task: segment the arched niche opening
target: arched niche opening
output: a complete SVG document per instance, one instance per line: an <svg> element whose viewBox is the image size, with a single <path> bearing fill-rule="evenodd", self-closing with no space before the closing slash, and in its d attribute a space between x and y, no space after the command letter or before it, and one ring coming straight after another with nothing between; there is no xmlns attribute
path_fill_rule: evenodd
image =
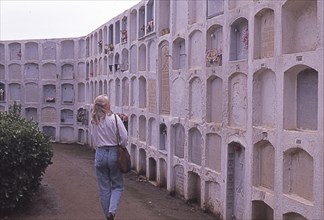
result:
<svg viewBox="0 0 324 220"><path fill-rule="evenodd" d="M45 124L47 123L52 124L56 124L57 122L57 110L53 107L47 107L49 106L42 108L41 111L41 122Z"/></svg>
<svg viewBox="0 0 324 220"><path fill-rule="evenodd" d="M188 150L189 162L191 162L198 165L201 165L202 155L202 137L200 131L196 128L192 128L189 130L188 143Z"/></svg>
<svg viewBox="0 0 324 220"><path fill-rule="evenodd" d="M187 198L190 203L195 203L199 205L200 205L201 201L201 181L200 177L197 173L193 172L189 171L191 172L188 172L188 194L188 198Z"/></svg>
<svg viewBox="0 0 324 220"><path fill-rule="evenodd" d="M313 131L318 129L318 72L314 69L304 65L297 65L287 70L284 74L284 88L283 107L284 113L283 117L284 123L284 129L293 130L309 130Z"/></svg>
<svg viewBox="0 0 324 220"><path fill-rule="evenodd" d="M186 57L187 59L185 44L185 39L179 37L173 41L173 47L172 60L172 64L173 70L175 70L184 69L186 64Z"/></svg>
<svg viewBox="0 0 324 220"><path fill-rule="evenodd" d="M4 62L5 60L5 45L1 43L0 44L0 62Z"/></svg>
<svg viewBox="0 0 324 220"><path fill-rule="evenodd" d="M90 53L90 42L88 41L90 41L88 36L86 39L86 57L89 57Z"/></svg>
<svg viewBox="0 0 324 220"><path fill-rule="evenodd" d="M0 80L5 80L5 66L1 64L0 65Z"/></svg>
<svg viewBox="0 0 324 220"><path fill-rule="evenodd" d="M86 91L85 88L85 84L81 82L79 83L78 84L78 102L81 103L85 102L85 95Z"/></svg>
<svg viewBox="0 0 324 220"><path fill-rule="evenodd" d="M157 60L156 56L157 58L156 49L156 42L153 40L152 40L148 42L148 53L147 57L149 58L148 61L148 71L155 72L156 72L156 64Z"/></svg>
<svg viewBox="0 0 324 220"><path fill-rule="evenodd" d="M78 131L78 143L84 144L86 139L85 136L85 130L81 128L79 128Z"/></svg>
<svg viewBox="0 0 324 220"><path fill-rule="evenodd" d="M199 77L195 77L191 79L189 83L189 118L193 120L198 119L199 121L202 117L203 100L203 84Z"/></svg>
<svg viewBox="0 0 324 220"><path fill-rule="evenodd" d="M71 84L65 83L67 84L62 84L61 90L62 92L62 104L73 104L74 102L74 86L75 85Z"/></svg>
<svg viewBox="0 0 324 220"><path fill-rule="evenodd" d="M130 96L130 104L131 106L135 106L136 104L136 99L137 95L136 88L137 81L136 77L133 77L131 80Z"/></svg>
<svg viewBox="0 0 324 220"><path fill-rule="evenodd" d="M113 35L114 31L113 28L113 24L110 24L109 27L109 44L113 45L114 43L114 38L113 40L114 33Z"/></svg>
<svg viewBox="0 0 324 220"><path fill-rule="evenodd" d="M172 116L177 117L182 117L183 115L187 115L187 108L184 107L188 105L187 102L189 101L187 100L188 94L187 96L186 88L187 84L184 78L180 76L177 77L177 78L172 81L171 88L169 89L171 89L170 93L172 94L171 98L171 102L174 103L178 103L171 106L171 112Z"/></svg>
<svg viewBox="0 0 324 220"><path fill-rule="evenodd" d="M130 28L129 26L130 32L129 36L130 38L130 42L132 42L136 40L137 38L137 10L135 9L131 11L130 16Z"/></svg>
<svg viewBox="0 0 324 220"><path fill-rule="evenodd" d="M207 18L211 18L213 17L224 13L224 0L207 0Z"/></svg>
<svg viewBox="0 0 324 220"><path fill-rule="evenodd" d="M13 42L15 43L11 43L7 46L9 46L9 59L12 61L17 60L21 60L22 55L21 44L19 43L17 43Z"/></svg>
<svg viewBox="0 0 324 220"><path fill-rule="evenodd" d="M103 75L106 76L108 75L108 60L106 55L103 59Z"/></svg>
<svg viewBox="0 0 324 220"><path fill-rule="evenodd" d="M112 53L110 55L109 53L108 60L109 73L112 74L114 70L114 56Z"/></svg>
<svg viewBox="0 0 324 220"><path fill-rule="evenodd" d="M64 127L60 127L60 142L65 143L71 143L75 142L74 137L74 128L72 127L66 126L62 126Z"/></svg>
<svg viewBox="0 0 324 220"><path fill-rule="evenodd" d="M227 169L226 204L226 219L230 219L234 217L237 219L244 219L243 214L245 209L244 204L244 194L245 164L245 149L240 143L236 142L231 142L228 146Z"/></svg>
<svg viewBox="0 0 324 220"><path fill-rule="evenodd" d="M139 22L138 34L138 38L142 38L145 34L146 25L145 24L145 6L142 6L141 8L140 6L138 18Z"/></svg>
<svg viewBox="0 0 324 220"><path fill-rule="evenodd" d="M309 51L315 51L319 44L318 20L317 11L317 0L303 0L297 1L287 0L282 7L282 49L284 54L288 54Z"/></svg>
<svg viewBox="0 0 324 220"><path fill-rule="evenodd" d="M249 34L248 27L248 21L245 17L240 17L232 23L230 30L230 57L230 61L240 60L245 59L247 59L248 55Z"/></svg>
<svg viewBox="0 0 324 220"><path fill-rule="evenodd" d="M314 174L314 166L313 157L308 153L304 150L300 148L292 148L284 152L283 159L283 190L284 194L291 195L296 195L310 201L313 201L313 197L314 191L313 192ZM308 180L306 181L300 181L302 180Z"/></svg>
<svg viewBox="0 0 324 220"><path fill-rule="evenodd" d="M162 1L157 1L158 7L157 7L159 18L157 22L159 23L158 25L159 29L158 32L159 36L162 36L166 34L170 33L170 15L171 13L170 0L166 0Z"/></svg>
<svg viewBox="0 0 324 220"><path fill-rule="evenodd" d="M9 86L9 100L14 101L19 101L21 100L21 96L22 92L21 89L21 85L17 83L10 83Z"/></svg>
<svg viewBox="0 0 324 220"><path fill-rule="evenodd" d="M228 2L229 10L235 9L236 8L241 7L249 3L249 1L233 0L229 0Z"/></svg>
<svg viewBox="0 0 324 220"><path fill-rule="evenodd" d="M84 39L79 39L78 42L78 57L79 59L84 58L85 58L86 54L86 44Z"/></svg>
<svg viewBox="0 0 324 220"><path fill-rule="evenodd" d="M29 107L25 109L25 118L30 121L38 122L37 108Z"/></svg>
<svg viewBox="0 0 324 220"><path fill-rule="evenodd" d="M158 184L160 188L163 187L161 188L166 188L167 186L167 165L166 161L162 158L160 158L159 161L160 173L159 180Z"/></svg>
<svg viewBox="0 0 324 220"><path fill-rule="evenodd" d="M53 80L57 78L57 68L55 64L53 63L44 63L42 67L43 71L41 71L41 78L47 80L53 79L51 80Z"/></svg>
<svg viewBox="0 0 324 220"><path fill-rule="evenodd" d="M158 129L157 122L154 117L153 119L153 117L149 119L148 124L148 145L150 146L154 146L152 147L157 148L158 144L157 142L158 136L157 138L158 133Z"/></svg>
<svg viewBox="0 0 324 220"><path fill-rule="evenodd" d="M61 112L60 120L61 124L74 124L73 113L74 112L70 109L62 109Z"/></svg>
<svg viewBox="0 0 324 220"><path fill-rule="evenodd" d="M98 91L98 95L102 95L103 93L103 83L100 79L99 84Z"/></svg>
<svg viewBox="0 0 324 220"><path fill-rule="evenodd" d="M27 42L25 45L25 59L28 60L38 60L38 43L34 42Z"/></svg>
<svg viewBox="0 0 324 220"><path fill-rule="evenodd" d="M115 71L116 73L119 69L120 71L120 61L119 56L120 58L119 53L116 53L114 59L114 65Z"/></svg>
<svg viewBox="0 0 324 220"><path fill-rule="evenodd" d="M167 148L166 146L167 144L167 127L165 123L161 123L159 127L159 150L163 150L164 152Z"/></svg>
<svg viewBox="0 0 324 220"><path fill-rule="evenodd" d="M223 30L222 26L218 25L212 25L207 31L206 40L207 44L206 55L206 63L207 67L216 66L220 66L222 65L222 61L223 41Z"/></svg>
<svg viewBox="0 0 324 220"><path fill-rule="evenodd" d="M120 21L119 20L115 22L115 44L119 44L120 42L120 30L121 32L120 27Z"/></svg>
<svg viewBox="0 0 324 220"><path fill-rule="evenodd" d="M127 71L129 68L129 52L125 47L122 51L122 60L121 64L120 69L122 72Z"/></svg>
<svg viewBox="0 0 324 220"><path fill-rule="evenodd" d="M175 167L174 165L173 171L174 177L173 175L174 185L174 190L175 194L179 197L183 197L184 195L184 184L185 180L184 167L181 165L176 165Z"/></svg>
<svg viewBox="0 0 324 220"><path fill-rule="evenodd" d="M265 8L261 10L255 15L254 30L254 59L259 59L273 57L274 53L274 11L271 9Z"/></svg>
<svg viewBox="0 0 324 220"><path fill-rule="evenodd" d="M136 45L132 45L130 49L130 58L131 56L130 63L130 73L135 74L137 73L137 47Z"/></svg>
<svg viewBox="0 0 324 220"><path fill-rule="evenodd" d="M208 211L212 213L217 217L219 217L220 220L221 218L221 213L223 213L223 209L222 204L223 202L221 192L221 187L219 183L218 182L208 181L207 180L205 187L205 199L204 208Z"/></svg>
<svg viewBox="0 0 324 220"><path fill-rule="evenodd" d="M4 102L6 100L6 96L7 90L6 92L5 84L0 82L0 102Z"/></svg>
<svg viewBox="0 0 324 220"><path fill-rule="evenodd" d="M8 67L9 72L8 70L8 75L10 80L20 80L22 79L21 66L21 65L15 63L8 65L9 69Z"/></svg>
<svg viewBox="0 0 324 220"><path fill-rule="evenodd" d="M103 50L103 44L104 46L103 37L102 29L99 29L98 44L97 42L98 46L98 53L101 54L102 54Z"/></svg>
<svg viewBox="0 0 324 220"><path fill-rule="evenodd" d="M157 163L155 159L151 157L150 157L148 162L149 164L149 178L148 176L149 181L150 181L156 184L157 180Z"/></svg>
<svg viewBox="0 0 324 220"><path fill-rule="evenodd" d="M229 84L228 88L229 92L229 98L228 102L229 108L229 125L233 127L240 127L245 128L247 123L247 76L243 73L237 73L239 72L232 74L229 79Z"/></svg>
<svg viewBox="0 0 324 220"><path fill-rule="evenodd" d="M184 126L178 123L178 124L173 125L171 128L171 145L175 156L179 157L180 158L184 158L185 140L185 131Z"/></svg>
<svg viewBox="0 0 324 220"><path fill-rule="evenodd" d="M94 33L93 42L92 40L93 44L93 55L97 55L98 53L98 48L101 47L102 47L102 42L99 42L98 39L98 33L96 32Z"/></svg>
<svg viewBox="0 0 324 220"><path fill-rule="evenodd" d="M205 151L206 159L206 166L211 169L217 171L219 174L221 171L221 167L222 159L221 155L222 141L221 136L217 135L219 134L209 133L206 137L206 153Z"/></svg>
<svg viewBox="0 0 324 220"><path fill-rule="evenodd" d="M65 40L61 42L61 59L74 59L74 41L72 40Z"/></svg>
<svg viewBox="0 0 324 220"><path fill-rule="evenodd" d="M43 133L44 133L50 137L52 139L50 140L55 140L56 138L56 128L52 126L43 126L42 129Z"/></svg>
<svg viewBox="0 0 324 220"><path fill-rule="evenodd" d="M42 44L42 59L45 60L55 60L56 58L56 42L52 41L47 41Z"/></svg>
<svg viewBox="0 0 324 220"><path fill-rule="evenodd" d="M210 123L222 123L223 117L223 83L222 79L216 76L211 76L207 81L207 92L206 97L207 95L206 112L206 121Z"/></svg>
<svg viewBox="0 0 324 220"><path fill-rule="evenodd" d="M77 78L81 80L85 80L86 78L86 66L84 62L79 62L77 66Z"/></svg>
<svg viewBox="0 0 324 220"><path fill-rule="evenodd" d="M141 71L145 71L146 69L146 46L145 44L141 44L139 48L139 57L138 62L139 62L138 66L138 70Z"/></svg>
<svg viewBox="0 0 324 220"><path fill-rule="evenodd" d="M140 77L139 78L139 85L138 83L139 89L139 108L146 108L147 104L147 84L146 79L142 76Z"/></svg>
<svg viewBox="0 0 324 220"><path fill-rule="evenodd" d="M40 94L39 91L39 87L37 83L30 82L25 84L25 102L28 103L38 103L39 101Z"/></svg>
<svg viewBox="0 0 324 220"><path fill-rule="evenodd" d="M276 112L277 107L276 84L276 77L274 72L270 69L262 69L253 74L253 91L252 95L253 95L252 103L253 109L252 113L253 123L254 126L260 126L265 127L274 128L276 124L277 110Z"/></svg>
<svg viewBox="0 0 324 220"><path fill-rule="evenodd" d="M38 64L34 63L26 63L24 66L24 73L25 79L38 79L39 77L39 68Z"/></svg>
<svg viewBox="0 0 324 220"><path fill-rule="evenodd" d="M131 150L130 154L131 158L131 166L132 170L135 170L136 172L137 157L137 148L135 144L131 144Z"/></svg>
<svg viewBox="0 0 324 220"><path fill-rule="evenodd" d="M89 114L87 110L84 108L82 107L77 110L77 115L76 122L81 125L85 125L89 123L88 122L89 117L88 119Z"/></svg>
<svg viewBox="0 0 324 220"><path fill-rule="evenodd" d="M197 9L201 7L201 2L197 1L188 1L188 24L191 25L192 25L198 22L202 21L202 20L205 15L203 14L204 10L199 10Z"/></svg>
<svg viewBox="0 0 324 220"><path fill-rule="evenodd" d="M130 120L130 128L129 133L131 137L137 138L138 127L137 124L137 116L135 115L131 115Z"/></svg>
<svg viewBox="0 0 324 220"><path fill-rule="evenodd" d="M63 66L62 64L61 71L61 79L74 79L74 66L71 64L64 64Z"/></svg>
<svg viewBox="0 0 324 220"><path fill-rule="evenodd" d="M93 77L97 77L98 73L98 61L96 58L93 63Z"/></svg>
<svg viewBox="0 0 324 220"><path fill-rule="evenodd" d="M139 165L138 174L144 176L146 176L146 169L147 169L146 165L147 155L146 157L146 152L145 150L141 148L140 150L139 148Z"/></svg>
<svg viewBox="0 0 324 220"><path fill-rule="evenodd" d="M253 150L253 186L258 187L263 187L270 190L274 190L275 174L275 150L272 144L268 141L262 140L255 144Z"/></svg>
<svg viewBox="0 0 324 220"><path fill-rule="evenodd" d="M103 68L102 57L100 57L98 63L99 71L98 72L98 76L103 75Z"/></svg>
<svg viewBox="0 0 324 220"><path fill-rule="evenodd" d="M163 41L159 46L159 56L160 58L158 64L159 71L158 69L159 81L159 95L160 93L159 102L159 106L160 114L169 115L170 113L170 92L169 77L170 73L169 68L169 44L167 41Z"/></svg>
<svg viewBox="0 0 324 220"><path fill-rule="evenodd" d="M274 211L269 205L262 201L260 201L254 200L256 201L252 201L252 220L260 220L258 219L267 220L273 220L274 218Z"/></svg>
<svg viewBox="0 0 324 220"><path fill-rule="evenodd" d="M146 29L146 34L148 34L152 32L155 32L155 22L154 17L155 17L154 13L155 11L154 2L156 1L152 0L150 0L147 2L146 9L147 10L146 17L146 22L147 20Z"/></svg>
<svg viewBox="0 0 324 220"><path fill-rule="evenodd" d="M170 18L173 21L169 20L172 25L171 30L172 28L173 33L178 33L183 30L187 28L188 24L188 13L183 13L188 11L188 1L171 1L172 7L172 13Z"/></svg>
<svg viewBox="0 0 324 220"><path fill-rule="evenodd" d="M283 220L307 220L307 218L306 218L300 214L294 212L291 212L283 214Z"/></svg>
<svg viewBox="0 0 324 220"><path fill-rule="evenodd" d="M144 115L141 115L139 118L139 140L143 142L146 142L146 129L147 131L146 123L146 119Z"/></svg>
<svg viewBox="0 0 324 220"><path fill-rule="evenodd" d="M128 38L128 34L127 29L128 23L127 16L124 16L122 19L121 29L120 33L121 31L121 41L122 45L123 43L127 43Z"/></svg>
<svg viewBox="0 0 324 220"><path fill-rule="evenodd" d="M202 62L203 62L203 52L202 47L203 49L202 41L203 43L202 36L202 32L199 30L194 30L189 36L189 46L188 50L189 56L188 55L189 61L189 69L199 68L200 67Z"/></svg>
<svg viewBox="0 0 324 220"><path fill-rule="evenodd" d="M127 77L124 77L122 81L122 105L125 106L129 106L129 81Z"/></svg>
<svg viewBox="0 0 324 220"><path fill-rule="evenodd" d="M116 78L115 83L115 106L120 106L120 100L121 94L120 96L121 90L120 79L118 78Z"/></svg>

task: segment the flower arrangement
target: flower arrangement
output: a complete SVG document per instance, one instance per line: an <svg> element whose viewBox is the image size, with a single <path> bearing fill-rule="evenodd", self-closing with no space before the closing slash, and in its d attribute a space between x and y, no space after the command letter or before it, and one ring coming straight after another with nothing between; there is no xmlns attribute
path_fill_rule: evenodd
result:
<svg viewBox="0 0 324 220"><path fill-rule="evenodd" d="M153 31L154 25L154 21L152 18L150 21L149 20L146 28L148 34L149 33L152 31Z"/></svg>
<svg viewBox="0 0 324 220"><path fill-rule="evenodd" d="M246 28L242 33L241 40L244 46L244 49L248 49L248 43L249 41L248 36L249 32L248 34L248 29Z"/></svg>
<svg viewBox="0 0 324 220"><path fill-rule="evenodd" d="M98 45L100 49L102 46L102 41L98 41Z"/></svg>
<svg viewBox="0 0 324 220"><path fill-rule="evenodd" d="M78 111L77 118L77 122L84 123L85 123L86 119L86 110L85 109L81 109Z"/></svg>
<svg viewBox="0 0 324 220"><path fill-rule="evenodd" d="M111 42L110 44L107 45L106 43L105 48L105 53L109 53L107 52L112 51L114 50L114 46Z"/></svg>
<svg viewBox="0 0 324 220"><path fill-rule="evenodd" d="M55 98L53 97L46 97L45 101L48 102L55 103Z"/></svg>
<svg viewBox="0 0 324 220"><path fill-rule="evenodd" d="M217 64L221 65L222 59L222 49L218 49L214 48L216 49L210 49L206 51L206 54L207 62L212 63L219 63Z"/></svg>
<svg viewBox="0 0 324 220"><path fill-rule="evenodd" d="M127 131L128 129L128 116L126 114L122 113L117 113L117 114L121 119L126 129Z"/></svg>
<svg viewBox="0 0 324 220"><path fill-rule="evenodd" d="M127 42L127 29L126 31L125 29L121 31L121 35L122 33L121 37L121 41L123 42Z"/></svg>

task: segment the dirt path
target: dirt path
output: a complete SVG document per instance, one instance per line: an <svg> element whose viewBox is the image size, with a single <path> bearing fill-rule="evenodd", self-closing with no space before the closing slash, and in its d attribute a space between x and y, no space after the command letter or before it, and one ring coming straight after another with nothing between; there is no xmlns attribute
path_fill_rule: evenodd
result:
<svg viewBox="0 0 324 220"><path fill-rule="evenodd" d="M105 220L104 216L100 206L98 195L93 163L94 157L94 151L84 146L76 145L54 144L54 151L53 164L48 167L38 194L33 203L25 210L18 212L11 216L6 218L6 220ZM139 181L136 174L132 173L125 175L125 188L120 207L117 213L116 220L174 220L195 219L208 220L215 219L215 217L200 211L197 206L188 205L183 201L174 197L169 196L166 190L155 187L149 183Z"/></svg>

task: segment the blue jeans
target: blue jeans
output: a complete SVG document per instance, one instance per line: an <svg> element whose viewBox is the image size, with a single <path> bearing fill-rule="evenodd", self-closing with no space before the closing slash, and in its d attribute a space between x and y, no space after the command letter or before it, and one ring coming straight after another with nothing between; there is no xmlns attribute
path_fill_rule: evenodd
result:
<svg viewBox="0 0 324 220"><path fill-rule="evenodd" d="M115 215L120 201L122 193L124 189L123 181L123 177L118 167L118 147L97 147L95 155L95 163L96 173L99 190L99 194L101 205L103 209L105 216L108 217L108 213L111 213Z"/></svg>

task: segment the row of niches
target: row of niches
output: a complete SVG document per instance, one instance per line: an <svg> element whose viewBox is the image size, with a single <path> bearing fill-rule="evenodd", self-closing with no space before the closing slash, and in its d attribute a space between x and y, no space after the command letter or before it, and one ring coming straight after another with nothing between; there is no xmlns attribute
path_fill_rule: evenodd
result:
<svg viewBox="0 0 324 220"><path fill-rule="evenodd" d="M243 187L246 174L245 148L236 142L231 142L227 148L221 148L221 138L216 134L208 134L206 138L207 147L200 148L201 144L201 138L194 129L189 131L188 154L187 158L189 163L186 167L183 164L175 162L171 170L172 176L171 189L176 195L197 202L200 206L203 199L204 207L212 213L223 213L223 207L221 202L223 198L222 194L226 192L227 208L229 216L243 207L237 206L233 209L233 203L244 202L246 188ZM299 148L290 149L283 153L283 175L275 176L275 150L271 143L267 141L260 141L253 146L253 164L252 166L253 186L264 192L270 193L273 199L275 195L274 190L274 182L279 181L283 182L283 191L284 195L294 195L295 201L299 202L305 199L311 202L314 201L313 195L314 191L313 187L315 174L313 158L305 151ZM132 168L143 175L148 177L149 181L154 182L161 187L166 187L168 181L167 166L165 159L154 156L155 154L148 151L131 143ZM207 176L202 173L197 173L196 169L191 169L193 163L192 158L198 157L203 154L202 149L206 157L205 167L199 171L211 169L215 171L216 176L220 176L221 163L228 167L226 176L228 180L226 186L221 182L217 182L218 177L214 177L211 173ZM255 219L274 219L268 216L273 216L274 205L264 199L254 198L252 204L253 216L259 217ZM175 148L175 158L183 158L183 149L179 151L176 147L184 148L185 142L185 136L182 125L177 124L174 128L174 134L171 138L172 148ZM290 212L282 215L288 219L296 219L290 217L301 217L302 215L298 213ZM226 162L221 161L221 149L228 149L228 158ZM311 180L305 184L301 183L300 178L307 178ZM215 166L219 166L219 171L216 170ZM260 213L261 210L268 212ZM303 173L307 173L305 177Z"/></svg>
<svg viewBox="0 0 324 220"><path fill-rule="evenodd" d="M38 63L26 63L23 65L16 63L12 63L8 65L8 73L6 78L5 70L5 66L0 63L0 80L26 80L31 79L40 80L38 79L47 80L58 80L56 79L65 80L82 79L86 79L85 70L85 64L82 62L78 63L75 69L74 64L68 63L58 65L54 63L45 63L40 66Z"/></svg>
<svg viewBox="0 0 324 220"><path fill-rule="evenodd" d="M0 43L0 62L2 62L6 59L13 61L25 60L26 61L51 60L55 60L60 59L65 60L65 59L69 60L79 58L85 58L85 40L81 39L77 41L71 40L53 41L49 40L38 42L30 42L22 43L14 42L8 44L8 49L5 49L5 44ZM75 48L77 48L77 56L75 56ZM8 57L4 57L6 53L7 51Z"/></svg>
<svg viewBox="0 0 324 220"><path fill-rule="evenodd" d="M85 83L78 83L78 94L75 93L74 84L64 83L60 85L60 92L57 91L57 85L53 84L49 84L41 85L33 82L29 82L24 84L15 83L11 83L6 87L5 83L0 82L0 102L13 101L22 101L25 103L39 103L51 105L58 103L59 99L61 104L69 105L73 105L76 101L79 103L85 103ZM76 100L76 94L78 99Z"/></svg>
<svg viewBox="0 0 324 220"><path fill-rule="evenodd" d="M74 143L76 139L74 135L75 135L75 129L77 129L73 126L71 126L63 125L59 127L48 125L46 125L41 127L42 132L43 132L49 136L53 141L57 141L70 143ZM77 141L78 143L87 144L87 135L89 135L87 130L82 128L78 128L77 133Z"/></svg>
<svg viewBox="0 0 324 220"><path fill-rule="evenodd" d="M32 107L27 107L23 109L23 115L26 119L34 121L38 123L45 124L49 124L54 125L58 124L63 125L69 125L88 126L89 120L89 111L85 108L81 107L77 110L75 111L71 109L61 109L59 112L56 107L48 106L43 106L40 111L40 115L38 117L38 108Z"/></svg>
<svg viewBox="0 0 324 220"><path fill-rule="evenodd" d="M159 111L167 115L201 121L204 117L207 123L224 123L231 127L235 127L246 128L248 119L247 105L248 99L252 98L252 125L258 127L271 128L275 128L280 119L277 116L277 110L280 105L279 100L283 100L283 106L284 112L282 120L284 121L283 125L285 130L310 131L316 131L318 128L318 93L320 86L318 82L318 71L308 66L302 65L296 65L284 72L283 83L284 83L283 98L278 97L277 86L277 75L272 69L261 69L253 74L253 88L252 97L248 97L247 88L247 74L240 72L233 73L225 79L215 75L210 76L205 82L198 76L192 77L187 81L179 76L170 82L166 80L170 85L170 89L165 89L164 81L159 82L154 79L147 80L144 76L128 78L128 77L112 79L108 82L104 81L94 82L90 82L90 88L100 88L96 91L106 91L113 105L118 106L136 106L142 109L147 109L149 112L156 113L159 105ZM158 77L169 79L169 75L162 75ZM228 106L224 103L228 99ZM276 94L270 96L267 94Z"/></svg>
<svg viewBox="0 0 324 220"><path fill-rule="evenodd" d="M214 66L221 66L223 62L223 53L228 52L223 50L223 40L224 38L223 27L215 24L208 28L206 35L206 46L201 44L203 35L202 31L196 30L189 34L188 40L178 36L172 43L172 48L171 52L164 53L162 48L165 44L160 44L158 50L161 55L170 57L173 71L174 70L199 67L205 62L207 67ZM240 18L233 22L230 29L230 42L229 61L247 59L249 46L253 46L253 59L270 58L274 56L275 41L274 35L275 31L274 20L274 11L271 9L262 9L255 17L255 29L252 36L248 28L248 21L244 18ZM98 64L100 70L104 69L104 73L108 73L108 66L110 72L119 70L134 73L138 71L155 71L156 65L156 57L151 55L156 51L157 46L155 41L151 40L147 44L143 43L138 46L133 44L129 49L123 48L121 52L109 53L108 57L101 58L92 60L87 63L87 70L90 74L97 75ZM297 24L294 28L289 25L295 32L283 30L283 52L288 54L293 53L316 50L318 45L318 33L316 29L316 15L312 14L302 23L310 22L306 24L310 31L306 37L302 28L298 28L302 24ZM253 37L253 45L249 41L250 36ZM206 48L205 53L201 48ZM169 49L169 44L167 41L167 46ZM311 31L312 27L315 31ZM293 32L293 36L289 35ZM187 46L187 40L189 45Z"/></svg>

